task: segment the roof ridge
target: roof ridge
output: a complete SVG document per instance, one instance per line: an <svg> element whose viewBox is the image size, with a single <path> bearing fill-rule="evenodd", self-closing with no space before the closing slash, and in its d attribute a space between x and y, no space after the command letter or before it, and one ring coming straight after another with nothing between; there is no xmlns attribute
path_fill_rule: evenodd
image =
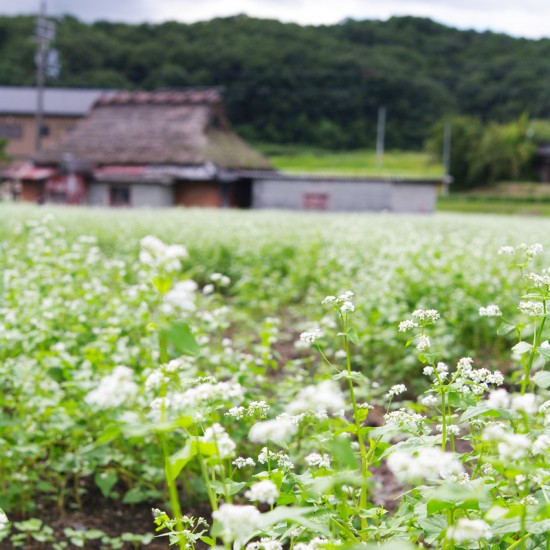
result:
<svg viewBox="0 0 550 550"><path fill-rule="evenodd" d="M106 92L94 103L94 107L113 105L195 105L204 104L211 105L220 103L222 99L219 88L190 88L183 90L134 91L128 91Z"/></svg>

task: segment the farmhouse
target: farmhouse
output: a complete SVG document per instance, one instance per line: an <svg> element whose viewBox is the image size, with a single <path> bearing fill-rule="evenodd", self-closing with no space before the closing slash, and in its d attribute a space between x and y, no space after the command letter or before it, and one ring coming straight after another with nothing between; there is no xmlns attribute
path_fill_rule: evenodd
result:
<svg viewBox="0 0 550 550"><path fill-rule="evenodd" d="M251 203L252 179L242 176L243 170L272 171L271 163L231 131L224 114L221 95L216 89L192 89L184 91L150 92L113 92L102 95L95 103L89 116L76 127L73 132L42 151L35 158L36 164L43 167L62 167L62 175L47 181L44 188L45 200L63 200L67 202L109 206L147 206L156 207L177 205L218 207L223 206L249 207Z"/></svg>
<svg viewBox="0 0 550 550"><path fill-rule="evenodd" d="M0 137L9 139L6 151L7 155L15 160L24 161L30 160L35 152L36 121L35 116L37 105L37 89L32 87L22 87L0 86ZM43 92L43 115L41 133L43 146L48 147L64 136L75 127L78 121L88 114L94 102L103 94L105 90L93 89L79 89L45 88Z"/></svg>

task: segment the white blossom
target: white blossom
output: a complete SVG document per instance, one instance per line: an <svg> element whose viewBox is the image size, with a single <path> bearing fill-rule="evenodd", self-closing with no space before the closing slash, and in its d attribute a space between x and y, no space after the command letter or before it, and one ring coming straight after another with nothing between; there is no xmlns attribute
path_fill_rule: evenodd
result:
<svg viewBox="0 0 550 550"><path fill-rule="evenodd" d="M405 320L401 322L400 321L398 328L399 332L407 332L405 331L411 330L418 327L418 323L415 322L411 320Z"/></svg>
<svg viewBox="0 0 550 550"><path fill-rule="evenodd" d="M255 462L252 458L248 457L247 458L241 457L237 457L237 458L233 460L232 464L238 469L242 469L248 466L252 466L251 467L255 466Z"/></svg>
<svg viewBox="0 0 550 550"><path fill-rule="evenodd" d="M276 500L279 496L279 492L276 485L270 480L263 480L253 484L249 491L245 492L245 495L249 500L262 503L266 503L271 505L275 504Z"/></svg>
<svg viewBox="0 0 550 550"><path fill-rule="evenodd" d="M482 539L488 540L492 538L492 534L488 525L484 520L478 519L460 518L454 526L449 527L446 535L448 539L458 543L473 541L478 541Z"/></svg>
<svg viewBox="0 0 550 550"><path fill-rule="evenodd" d="M394 398L393 397L401 394L407 391L407 387L403 384L398 384L393 386L392 386L386 395L390 398Z"/></svg>
<svg viewBox="0 0 550 550"><path fill-rule="evenodd" d="M454 454L445 452L436 447L425 447L412 454L400 451L395 451L390 454L387 460L388 466L397 479L402 482L415 483L424 480L433 481L439 478L446 478L452 475L457 475L463 471L462 465Z"/></svg>
<svg viewBox="0 0 550 550"><path fill-rule="evenodd" d="M329 455L325 454L321 455L320 453L312 453L304 458L306 463L310 466L316 466L326 468L330 468L331 459Z"/></svg>
<svg viewBox="0 0 550 550"><path fill-rule="evenodd" d="M326 380L317 385L313 385L307 386L298 392L295 398L286 408L286 412L292 415L303 413L325 411L329 413L333 413L345 407L345 400L344 395L336 383L331 380Z"/></svg>
<svg viewBox="0 0 550 550"><path fill-rule="evenodd" d="M531 393L527 393L523 395L516 395L512 398L511 402L511 406L512 410L530 415L537 412L537 396Z"/></svg>
<svg viewBox="0 0 550 550"><path fill-rule="evenodd" d="M550 436L545 434L541 434L534 442L532 448L532 452L536 455L540 454L543 455L550 450Z"/></svg>
<svg viewBox="0 0 550 550"><path fill-rule="evenodd" d="M319 328L315 328L308 331L302 332L300 335L300 341L307 343L313 343L323 336L323 332Z"/></svg>
<svg viewBox="0 0 550 550"><path fill-rule="evenodd" d="M487 305L489 306L479 308L479 316L493 317L502 316L502 313L499 307L499 306L493 304Z"/></svg>
<svg viewBox="0 0 550 550"><path fill-rule="evenodd" d="M531 440L525 434L505 434L503 440L498 445L498 452L501 460L505 461L512 460L518 460L526 456L531 448Z"/></svg>
<svg viewBox="0 0 550 550"><path fill-rule="evenodd" d="M259 527L260 519L260 513L255 507L248 505L236 505L225 503L212 513L212 517L221 524L221 535L225 542L229 542L253 532Z"/></svg>
<svg viewBox="0 0 550 550"><path fill-rule="evenodd" d="M85 402L93 406L100 408L114 408L132 402L138 391L138 387L134 381L134 375L133 370L125 366L119 365L114 368L111 374L104 377L99 383L98 387L90 392L85 398Z"/></svg>
<svg viewBox="0 0 550 550"><path fill-rule="evenodd" d="M544 307L542 302L530 301L520 301L518 308L523 314L530 316L540 316L544 315Z"/></svg>
<svg viewBox="0 0 550 550"><path fill-rule="evenodd" d="M275 442L275 443L288 441L297 431L297 426L289 420L283 419L274 419L266 421L260 422L253 425L249 433L249 439L254 443L266 443L270 441Z"/></svg>
<svg viewBox="0 0 550 550"><path fill-rule="evenodd" d="M416 347L418 351L422 352L430 348L431 344L429 336L425 335L420 335L418 341L417 345Z"/></svg>
<svg viewBox="0 0 550 550"><path fill-rule="evenodd" d="M220 424L216 423L209 427L205 431L204 436L200 437L201 441L209 443L215 443L220 458L226 458L234 455L236 444L231 438Z"/></svg>

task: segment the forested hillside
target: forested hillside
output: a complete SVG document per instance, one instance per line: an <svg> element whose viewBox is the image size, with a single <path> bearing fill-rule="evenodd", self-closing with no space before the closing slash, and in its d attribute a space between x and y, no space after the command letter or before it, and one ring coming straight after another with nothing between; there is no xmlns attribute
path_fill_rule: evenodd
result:
<svg viewBox="0 0 550 550"><path fill-rule="evenodd" d="M103 22L86 24L68 16L59 21L55 46L59 50L62 70L59 79L47 83L52 86L152 89L218 85L223 87L229 116L235 128L251 140L279 143L305 143L331 148L370 146L374 141L378 106L387 107L386 147L420 149L432 125L445 114L469 114L487 121L505 122L525 113L534 118L550 118L550 40L515 39L504 35L455 30L426 19L407 17L393 18L387 21L346 21L338 25L313 27L238 16L191 24L175 23L131 25ZM32 85L34 81L34 17L0 17L0 85Z"/></svg>

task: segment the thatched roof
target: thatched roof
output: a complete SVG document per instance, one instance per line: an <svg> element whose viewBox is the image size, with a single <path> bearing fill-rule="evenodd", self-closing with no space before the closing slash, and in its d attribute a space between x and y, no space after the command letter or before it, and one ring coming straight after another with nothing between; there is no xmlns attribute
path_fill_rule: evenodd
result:
<svg viewBox="0 0 550 550"><path fill-rule="evenodd" d="M89 116L78 124L75 130L35 157L38 164L56 164L61 162L64 154L69 153L78 161L92 163L96 165L140 165L153 164L200 165L206 163L213 163L221 168L236 169L240 168L259 169L270 169L271 165L263 156L230 131L224 116L221 97L215 89L172 92L125 92L107 93L96 102Z"/></svg>

